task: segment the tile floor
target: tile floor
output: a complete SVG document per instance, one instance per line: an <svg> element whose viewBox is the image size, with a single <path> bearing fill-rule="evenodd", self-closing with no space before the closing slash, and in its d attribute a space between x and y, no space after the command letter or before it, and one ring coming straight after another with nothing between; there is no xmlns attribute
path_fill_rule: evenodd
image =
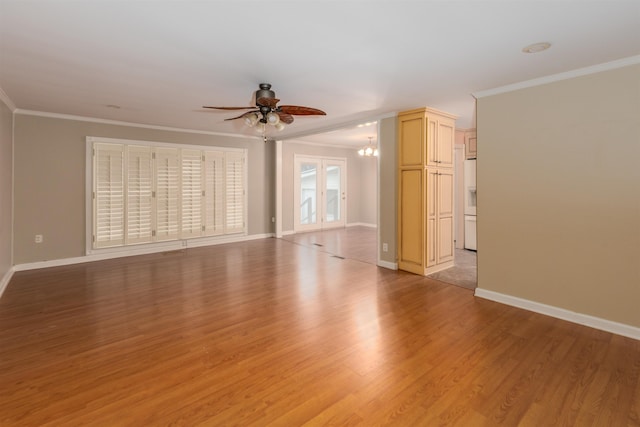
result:
<svg viewBox="0 0 640 427"><path fill-rule="evenodd" d="M454 267L432 274L426 277L470 289L475 289L477 286L477 259L475 251L462 249L455 249L455 263Z"/></svg>

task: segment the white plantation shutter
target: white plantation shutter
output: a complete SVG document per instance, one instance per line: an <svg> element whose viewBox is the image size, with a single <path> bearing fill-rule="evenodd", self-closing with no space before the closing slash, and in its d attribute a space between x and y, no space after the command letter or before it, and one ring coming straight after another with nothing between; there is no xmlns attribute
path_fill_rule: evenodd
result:
<svg viewBox="0 0 640 427"><path fill-rule="evenodd" d="M120 144L94 144L93 157L93 168L94 174L93 195L94 199L93 208L93 235L94 247L99 248L124 245L124 217L125 207L124 202L125 198L124 189L124 146Z"/></svg>
<svg viewBox="0 0 640 427"><path fill-rule="evenodd" d="M244 156L243 152L225 152L225 233L235 233L245 231L244 222L244 206L245 202L244 191Z"/></svg>
<svg viewBox="0 0 640 427"><path fill-rule="evenodd" d="M156 232L156 241L173 240L178 239L179 235L179 212L180 180L179 153L177 148L157 148L155 153L156 181L156 191L155 198L156 211L155 220Z"/></svg>
<svg viewBox="0 0 640 427"><path fill-rule="evenodd" d="M204 154L205 158L204 165L204 192L205 192L203 209L204 225L204 234L208 236L216 235L224 233L224 190L225 186L224 181L224 152L218 151L206 151Z"/></svg>
<svg viewBox="0 0 640 427"><path fill-rule="evenodd" d="M202 182L202 155L200 150L183 150L181 154L181 238L188 238L197 237L202 235L202 199L203 195Z"/></svg>
<svg viewBox="0 0 640 427"><path fill-rule="evenodd" d="M92 227L94 249L177 240L246 232L245 150L239 150L184 148L177 146L146 144L141 141L134 144L123 141L95 138L93 143L92 176L93 180Z"/></svg>
<svg viewBox="0 0 640 427"><path fill-rule="evenodd" d="M147 146L127 146L127 174L126 187L127 203L126 240L127 244L135 244L152 242L152 154L151 147Z"/></svg>

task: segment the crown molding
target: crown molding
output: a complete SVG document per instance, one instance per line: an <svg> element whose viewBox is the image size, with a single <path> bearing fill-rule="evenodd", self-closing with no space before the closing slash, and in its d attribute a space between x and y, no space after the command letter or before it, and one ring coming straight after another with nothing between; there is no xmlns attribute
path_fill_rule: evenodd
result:
<svg viewBox="0 0 640 427"><path fill-rule="evenodd" d="M477 99L518 90L542 85L555 82L602 72L625 67L627 66L640 64L640 55L626 58L570 71L525 81L492 89L471 93Z"/></svg>
<svg viewBox="0 0 640 427"><path fill-rule="evenodd" d="M1 87L0 89L0 101L2 101L11 111L13 114L17 110L16 106L6 93L4 91Z"/></svg>
<svg viewBox="0 0 640 427"><path fill-rule="evenodd" d="M32 110L17 109L13 112L16 114L52 118L67 120L79 121L96 123L141 128L166 131L188 133L210 135L249 139L255 139L262 140L262 137L258 136L251 136L239 134L216 132L199 130L184 128L180 128L146 124L97 118L65 114L44 112Z"/></svg>

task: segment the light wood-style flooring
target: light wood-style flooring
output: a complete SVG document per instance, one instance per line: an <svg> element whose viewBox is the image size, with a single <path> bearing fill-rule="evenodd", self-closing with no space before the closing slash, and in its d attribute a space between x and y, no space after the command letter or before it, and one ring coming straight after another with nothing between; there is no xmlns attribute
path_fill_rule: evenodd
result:
<svg viewBox="0 0 640 427"><path fill-rule="evenodd" d="M408 273L384 269L355 259L341 258L282 238L260 240L16 273L0 301L0 425L5 426L253 426L391 425L402 426L640 426L640 342L474 297L473 291Z"/></svg>

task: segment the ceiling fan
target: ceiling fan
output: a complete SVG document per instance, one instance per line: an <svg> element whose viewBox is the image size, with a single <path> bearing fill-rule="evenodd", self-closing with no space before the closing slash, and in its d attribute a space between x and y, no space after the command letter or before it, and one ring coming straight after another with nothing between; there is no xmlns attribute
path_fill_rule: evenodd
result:
<svg viewBox="0 0 640 427"><path fill-rule="evenodd" d="M258 90L255 93L255 107L227 107L203 106L203 108L223 110L239 110L250 109L250 110L238 116L226 119L226 121L244 118L246 124L250 126L258 126L264 135L265 128L267 124L272 125L279 130L283 129L285 124L291 124L294 120L293 115L307 116L310 115L327 115L324 111L314 108L302 106L288 105L276 105L280 100L275 97L275 93L271 88L271 84L265 83L261 83Z"/></svg>

